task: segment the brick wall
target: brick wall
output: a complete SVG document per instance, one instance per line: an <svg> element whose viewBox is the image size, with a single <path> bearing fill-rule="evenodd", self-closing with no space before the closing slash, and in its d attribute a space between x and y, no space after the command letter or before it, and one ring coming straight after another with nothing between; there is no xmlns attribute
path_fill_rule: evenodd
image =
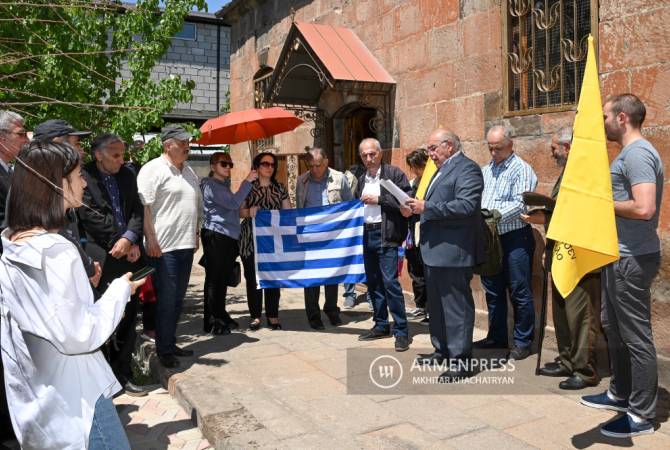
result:
<svg viewBox="0 0 670 450"><path fill-rule="evenodd" d="M502 37L500 0L360 0L352 1L316 0L311 2L297 2L295 20L342 26L352 28L397 82L395 113L400 145L393 152L393 162L404 168L404 155L424 142L431 130L439 125L453 129L462 139L466 153L482 165L490 159L485 143L485 131L494 123L508 124L516 129L515 150L536 169L539 180L539 191L549 193L560 171L549 155L549 137L561 126L573 123L574 111L506 118L502 114ZM670 180L670 46L666 25L670 20L670 3L647 0L600 0L599 63L603 96L629 90L639 95L649 108L644 132L660 152L665 164L666 180ZM270 45L269 65L274 66L290 26L289 6L282 2L269 0L236 18L226 17L231 24L231 98L233 110L252 107L252 76L257 68L256 55L256 39ZM670 355L670 272L666 262L654 286L654 328L661 353ZM670 191L666 182L660 229L665 256L670 254ZM235 159L248 159L246 148L237 146L233 150ZM481 292L478 292L478 308L484 308ZM538 248L535 273L540 273ZM539 274L534 282L539 294ZM538 246L542 245L541 234L538 230ZM472 284L479 291L479 282Z"/></svg>
<svg viewBox="0 0 670 450"><path fill-rule="evenodd" d="M230 81L230 27L220 26L220 67L219 82L220 94L218 106L216 93L217 81L217 25L204 23L196 23L196 40L172 39L172 45L152 71L152 79L158 80L166 78L172 75L178 75L185 79L195 80L195 86L192 92L193 98L190 103L178 104L173 112L174 115L199 116L203 119L217 115L220 109L225 103L225 97ZM128 70L123 70L122 76L128 77Z"/></svg>

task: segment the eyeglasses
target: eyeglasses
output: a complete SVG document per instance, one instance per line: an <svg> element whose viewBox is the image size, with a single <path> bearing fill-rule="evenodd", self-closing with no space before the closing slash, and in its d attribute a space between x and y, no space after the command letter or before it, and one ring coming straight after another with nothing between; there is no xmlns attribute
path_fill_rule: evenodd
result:
<svg viewBox="0 0 670 450"><path fill-rule="evenodd" d="M318 163L320 164L309 164L309 168L317 169L321 167L322 165L322 163Z"/></svg>
<svg viewBox="0 0 670 450"><path fill-rule="evenodd" d="M263 161L259 163L259 166L266 168L274 168L275 166L276 165L272 162Z"/></svg>
<svg viewBox="0 0 670 450"><path fill-rule="evenodd" d="M449 142L448 140L444 140L440 142L441 143L431 145L426 148L427 152L430 153L434 152L437 148L444 144Z"/></svg>
<svg viewBox="0 0 670 450"><path fill-rule="evenodd" d="M233 168L234 167L234 163L229 161L218 161L219 166L220 166L224 168L229 167L229 168Z"/></svg>

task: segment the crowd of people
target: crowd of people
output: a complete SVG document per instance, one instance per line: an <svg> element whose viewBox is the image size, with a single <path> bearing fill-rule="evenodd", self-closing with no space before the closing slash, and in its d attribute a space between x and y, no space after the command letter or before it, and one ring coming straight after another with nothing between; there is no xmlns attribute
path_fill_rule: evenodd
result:
<svg viewBox="0 0 670 450"><path fill-rule="evenodd" d="M4 224L0 270L2 358L6 391L0 418L6 428L10 420L23 448L105 448L105 440L127 449L128 443L109 398L122 389L133 396L146 393L133 382L131 359L137 338L138 289L146 279L132 281L130 274L147 265L156 269L151 278L158 301L141 305L144 335L155 342L159 361L165 368L176 368L193 351L177 346L177 328L196 250L202 241L205 272L203 331L222 336L241 326L226 310L227 288L239 284L243 266L249 312L248 330L260 329L264 304L267 328L280 332L280 289L257 289L252 220L259 210L292 208L287 187L277 180L278 157L268 151L257 154L247 175L235 192L231 189L232 158L224 151L211 154L209 176L200 180L187 161L191 134L179 125L167 125L160 134L164 153L139 169L125 162L126 144L116 134L102 133L90 141L90 158L78 140L91 134L57 118L37 125L30 142L21 115L0 110L0 217ZM359 143L360 170L339 171L329 167L327 151L314 147L305 153L308 170L296 180L296 208L327 205L359 198L364 204L364 263L374 325L358 338L363 341L394 337L394 350L407 351L412 343L408 319L428 326L434 353L417 355L417 364L461 363L442 374L440 380L448 382L472 376L473 348L504 349L508 359L520 360L530 356L536 323L531 276L535 243L531 225L548 225L551 209L527 212L521 194L536 190L537 177L532 167L515 152L512 129L496 124L485 135L492 161L481 167L465 154L459 138L452 130L436 129L427 138L426 145L406 155L412 181L399 167L383 162L380 142L370 137ZM621 259L586 276L566 299L554 288L551 302L560 358L540 368L541 375L563 378L560 389L580 389L600 383L594 344L602 326L608 342L612 376L605 393L583 397L582 404L628 413L602 427L605 434L620 437L652 432L657 398L656 354L651 331L650 286L660 266L660 246L657 229L663 183L663 167L658 153L641 133L646 108L635 95L623 94L609 98L604 106L606 137L623 147L610 168ZM495 232L503 254L499 272L480 276L488 308L489 328L485 339L473 343L475 307L471 286L475 268L485 262L486 253L482 211L496 211ZM304 288L305 311L310 328L323 331L322 309L332 327L342 325L336 284L324 286L325 302L320 308L320 287ZM572 141L572 128L564 126L550 138L551 156L560 167L565 167ZM399 248L404 245L416 306L408 312L399 279ZM416 194L430 157L437 168L422 196ZM411 198L402 204L380 183L388 179ZM343 309L355 306L355 285L344 285ZM514 328L510 334L507 329L508 302L512 304ZM542 264L550 271L552 241ZM551 194L555 198L560 190L561 174Z"/></svg>

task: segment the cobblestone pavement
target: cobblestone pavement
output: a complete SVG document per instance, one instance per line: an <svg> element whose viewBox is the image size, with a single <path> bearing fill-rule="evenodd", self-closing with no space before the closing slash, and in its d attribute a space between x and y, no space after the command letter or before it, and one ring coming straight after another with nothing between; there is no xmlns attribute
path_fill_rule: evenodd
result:
<svg viewBox="0 0 670 450"><path fill-rule="evenodd" d="M169 394L165 389L159 388L142 397L133 397L126 395L119 396L114 401L133 450L161 450L165 449L174 450L203 450L212 448L190 417Z"/></svg>
<svg viewBox="0 0 670 450"><path fill-rule="evenodd" d="M509 386L463 385L431 385L401 390L370 390L371 365L352 359L356 352L381 352L410 364L417 353L431 351L428 329L411 322L412 348L406 353L395 353L391 338L365 343L357 340L358 335L372 326L367 303L342 312L343 325L334 327L323 317L327 329L320 331L310 330L305 315L302 289L283 289L280 305L281 332L264 327L255 332L248 330L249 319L244 284L229 291L228 310L240 323L240 329L227 336L213 336L202 333L202 301L203 271L195 266L178 333L179 344L194 351L194 358L181 358L182 368L173 372L163 372L170 393L187 412L174 414L174 430L190 428L185 418L193 416L203 434L216 449L233 448L339 449L344 448L543 448L608 448L612 445L641 448L670 448L670 427L667 423L670 394L661 388L657 433L628 440L613 440L600 435L599 426L616 416L612 413L579 405L580 395L601 392L607 385L607 378L599 386L576 392L560 391L557 386L559 379L534 376L535 356L515 363L514 384ZM556 354L546 350L544 360L551 360ZM477 378L495 375L492 371L484 371ZM483 337L482 330L476 330L475 339ZM131 422L129 432L135 432Z"/></svg>

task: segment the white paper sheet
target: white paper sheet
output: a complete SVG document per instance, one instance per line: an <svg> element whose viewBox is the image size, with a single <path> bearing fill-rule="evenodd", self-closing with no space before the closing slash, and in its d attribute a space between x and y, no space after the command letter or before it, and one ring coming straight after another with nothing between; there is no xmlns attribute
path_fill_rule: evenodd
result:
<svg viewBox="0 0 670 450"><path fill-rule="evenodd" d="M405 202L411 198L396 185L390 180L382 179L379 183L387 190L398 200L401 205L405 205Z"/></svg>

